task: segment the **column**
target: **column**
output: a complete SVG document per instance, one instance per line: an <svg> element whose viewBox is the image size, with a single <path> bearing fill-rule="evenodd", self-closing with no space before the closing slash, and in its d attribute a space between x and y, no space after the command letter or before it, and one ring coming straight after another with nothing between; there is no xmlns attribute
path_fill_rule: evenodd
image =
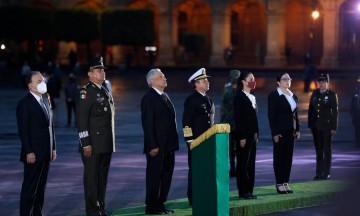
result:
<svg viewBox="0 0 360 216"><path fill-rule="evenodd" d="M216 13L218 14L213 14L212 27L212 46L211 44L212 52L210 58L210 66L215 66L219 67L227 65L226 64L224 57L224 49L230 46L230 18L229 16L222 13Z"/></svg>
<svg viewBox="0 0 360 216"><path fill-rule="evenodd" d="M283 13L275 12L274 11L270 12L268 10L267 21L267 46L265 60L265 66L275 67L277 66L281 67L286 65L286 59L284 55L285 43L285 26Z"/></svg>
<svg viewBox="0 0 360 216"><path fill-rule="evenodd" d="M158 51L157 55L158 55L156 63L157 66L171 66L175 65L174 57L173 52L173 37L172 24L173 20L171 14L171 9L170 11L164 12L160 14L159 23L159 44Z"/></svg>
<svg viewBox="0 0 360 216"><path fill-rule="evenodd" d="M338 22L339 17L338 15L336 6L335 2L331 1L323 1L323 6L324 10L321 12L324 13L319 15L324 17L323 18L324 27L323 40L323 55L321 61L321 66L327 68L332 68L337 67L339 63L338 56L338 31L339 33Z"/></svg>

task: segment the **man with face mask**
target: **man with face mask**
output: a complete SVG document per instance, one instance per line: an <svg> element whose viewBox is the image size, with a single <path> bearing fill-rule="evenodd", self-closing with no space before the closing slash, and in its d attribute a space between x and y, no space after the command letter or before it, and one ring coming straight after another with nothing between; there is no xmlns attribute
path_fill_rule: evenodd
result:
<svg viewBox="0 0 360 216"><path fill-rule="evenodd" d="M53 122L53 115L49 101L49 97L46 93L47 89L44 79L40 72L32 72L27 74L25 79L29 90L28 94L18 102L16 111L18 130L19 135L22 145L20 159L24 165L24 176L21 193L20 204L20 216L31 215L42 215L42 211L44 200L45 187L46 185L50 162L56 160L56 146Z"/></svg>
<svg viewBox="0 0 360 216"><path fill-rule="evenodd" d="M191 157L190 146L192 141L194 140L204 132L210 128L214 123L214 119L215 109L214 102L205 94L209 89L209 83L205 68L202 68L197 71L189 78L188 82L194 86L195 90L191 95L187 97L184 103L184 109L182 119L183 128L184 136L188 149L188 165L189 169L188 176L188 183L187 194L190 207L192 204L192 190Z"/></svg>
<svg viewBox="0 0 360 216"><path fill-rule="evenodd" d="M105 198L108 174L112 155L115 150L114 118L115 110L113 98L102 84L105 79L105 70L102 57L96 57L90 64L88 72L89 82L80 89L80 94L76 106L76 110L77 124L79 136L79 149L84 167L83 181L85 194L86 212L87 216L107 215L105 208Z"/></svg>

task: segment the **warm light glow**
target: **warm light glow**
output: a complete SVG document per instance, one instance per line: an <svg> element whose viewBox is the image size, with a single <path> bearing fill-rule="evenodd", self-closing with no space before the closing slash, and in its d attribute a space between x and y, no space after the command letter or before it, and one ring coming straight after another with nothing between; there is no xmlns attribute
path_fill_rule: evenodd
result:
<svg viewBox="0 0 360 216"><path fill-rule="evenodd" d="M3 50L6 48L4 44L1 44L0 49Z"/></svg>
<svg viewBox="0 0 360 216"><path fill-rule="evenodd" d="M314 10L311 15L314 20L316 20L320 15L320 14L318 10Z"/></svg>

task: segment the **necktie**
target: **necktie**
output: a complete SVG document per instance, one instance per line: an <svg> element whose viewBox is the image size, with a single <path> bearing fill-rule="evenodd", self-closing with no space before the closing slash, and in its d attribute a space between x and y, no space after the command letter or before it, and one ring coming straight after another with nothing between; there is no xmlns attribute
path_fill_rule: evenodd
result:
<svg viewBox="0 0 360 216"><path fill-rule="evenodd" d="M167 93L162 93L164 94L161 94L162 99L164 100L167 105L167 106L171 107L171 104L166 94Z"/></svg>
<svg viewBox="0 0 360 216"><path fill-rule="evenodd" d="M45 113L47 119L49 119L49 114L45 104L43 98L40 98L40 103L44 113Z"/></svg>

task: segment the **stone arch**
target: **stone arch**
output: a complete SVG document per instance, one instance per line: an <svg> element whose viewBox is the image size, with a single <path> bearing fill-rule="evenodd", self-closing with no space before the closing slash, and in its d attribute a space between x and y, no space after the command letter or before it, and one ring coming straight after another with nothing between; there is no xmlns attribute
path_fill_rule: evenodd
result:
<svg viewBox="0 0 360 216"><path fill-rule="evenodd" d="M99 9L103 9L104 7L104 5L97 1L91 0L83 0L81 1L80 1L74 4L76 5L73 6L78 7L82 7L82 6L95 8Z"/></svg>
<svg viewBox="0 0 360 216"><path fill-rule="evenodd" d="M262 64L265 52L266 42L266 23L265 8L263 4L259 1L255 0L248 0L244 1L240 0L236 0L229 4L227 11L229 17L230 33L230 43L233 50L233 54L232 59L233 63L241 63Z"/></svg>
<svg viewBox="0 0 360 216"><path fill-rule="evenodd" d="M201 59L206 60L209 56L211 48L212 24L211 6L207 3L202 0L185 0L178 2L174 9L174 18L176 23L177 29L174 31L178 33L174 37L177 41L174 42L180 46L183 46L182 42L183 35L194 33L192 34L199 34L204 36L206 45L205 50L199 54ZM189 59L192 57L190 55Z"/></svg>
<svg viewBox="0 0 360 216"><path fill-rule="evenodd" d="M339 9L339 34L338 49L339 61L340 65L350 65L359 64L360 58L360 10L358 9L359 1L355 0L349 0L342 3Z"/></svg>
<svg viewBox="0 0 360 216"><path fill-rule="evenodd" d="M287 64L302 64L304 54L308 52L312 57L313 61L316 63L320 62L322 56L323 46L323 27L322 8L320 4L315 1L311 0L291 0L286 3L284 12L285 28L285 44L284 52L287 59ZM315 21L311 15L312 11L316 9L319 11L320 15Z"/></svg>

